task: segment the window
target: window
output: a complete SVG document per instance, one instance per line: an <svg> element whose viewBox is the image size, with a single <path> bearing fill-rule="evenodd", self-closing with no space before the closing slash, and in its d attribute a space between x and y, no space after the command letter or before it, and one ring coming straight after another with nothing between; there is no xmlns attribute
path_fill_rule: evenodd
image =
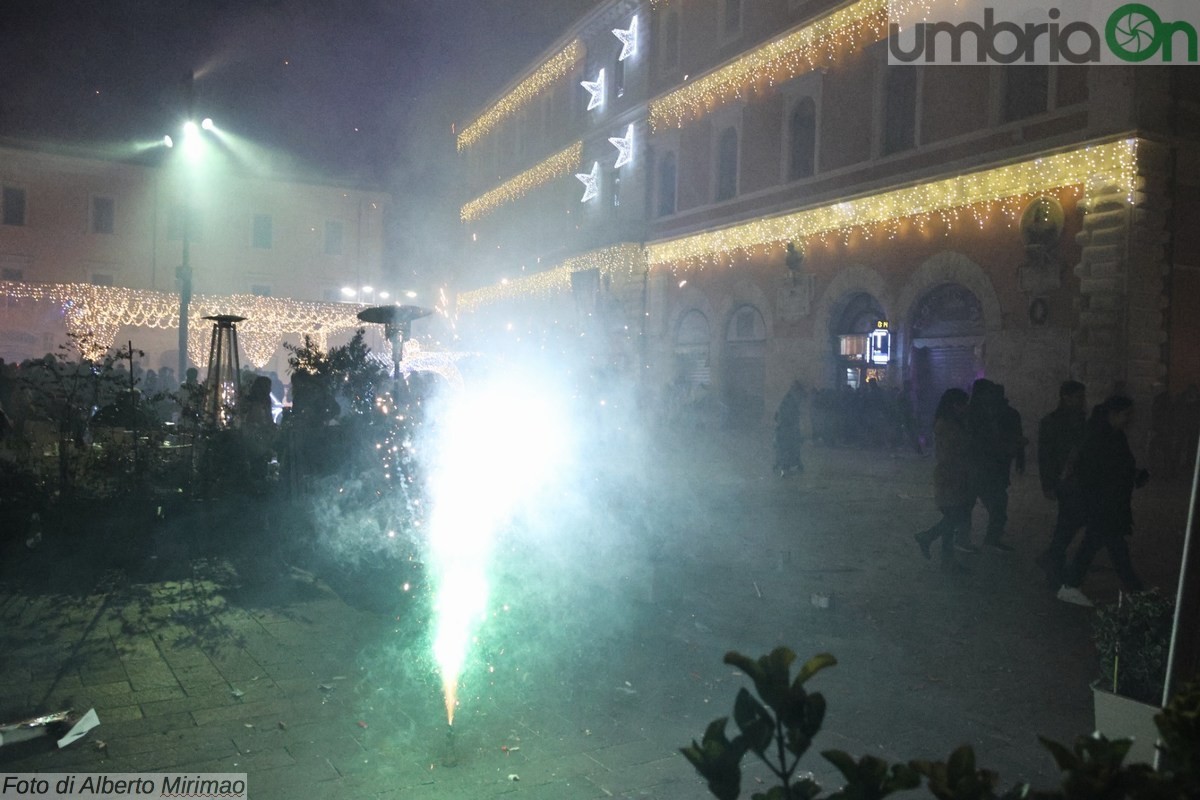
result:
<svg viewBox="0 0 1200 800"><path fill-rule="evenodd" d="M721 132L718 142L717 154L716 187L715 201L728 200L736 195L737 189L738 131L733 127L728 127Z"/></svg>
<svg viewBox="0 0 1200 800"><path fill-rule="evenodd" d="M667 216L676 212L677 162L675 152L666 152L663 157L659 166L658 175L658 204L657 208L658 216Z"/></svg>
<svg viewBox="0 0 1200 800"><path fill-rule="evenodd" d="M679 55L680 18L678 12L673 10L668 12L661 19L662 34L661 38L662 44L662 64L664 68L671 68L677 66Z"/></svg>
<svg viewBox="0 0 1200 800"><path fill-rule="evenodd" d="M624 96L625 90L625 62L618 58L613 69L613 89L616 98L620 98Z"/></svg>
<svg viewBox="0 0 1200 800"><path fill-rule="evenodd" d="M26 224L26 193L24 189L15 187L5 186L2 193L3 207L3 225L22 226Z"/></svg>
<svg viewBox="0 0 1200 800"><path fill-rule="evenodd" d="M168 240L179 241L183 239L185 232L189 241L194 242L202 240L203 229L202 218L198 209L190 208L180 205L176 205L171 208L168 221Z"/></svg>
<svg viewBox="0 0 1200 800"><path fill-rule="evenodd" d="M1049 96L1049 65L1006 65L1002 72L1005 82L1002 113L1004 122L1019 120L1047 111Z"/></svg>
<svg viewBox="0 0 1200 800"><path fill-rule="evenodd" d="M742 25L742 4L741 0L723 0L723 10L721 31L724 38L728 39L740 34Z"/></svg>
<svg viewBox="0 0 1200 800"><path fill-rule="evenodd" d="M253 219L252 234L252 247L256 249L271 249L272 245L272 219L270 215L266 214L255 214Z"/></svg>
<svg viewBox="0 0 1200 800"><path fill-rule="evenodd" d="M788 174L789 180L811 177L815 171L816 123L815 103L811 97L804 97L796 104L789 120L789 159Z"/></svg>
<svg viewBox="0 0 1200 800"><path fill-rule="evenodd" d="M621 203L620 190L621 192L621 182L619 170L615 169L610 172L611 175L612 203L613 207L619 207Z"/></svg>
<svg viewBox="0 0 1200 800"><path fill-rule="evenodd" d="M251 294L258 297L271 297L271 288L269 285L261 284L252 284L250 288Z"/></svg>
<svg viewBox="0 0 1200 800"><path fill-rule="evenodd" d="M91 276L91 284L97 286L114 286L115 284L114 276L109 273L93 273Z"/></svg>
<svg viewBox="0 0 1200 800"><path fill-rule="evenodd" d="M112 197L92 197L91 232L95 234L114 234L115 202Z"/></svg>
<svg viewBox="0 0 1200 800"><path fill-rule="evenodd" d="M915 67L907 66L891 66L886 68L884 87L884 109L883 120L882 153L886 155L899 152L913 148L916 143L917 89L917 72Z"/></svg>
<svg viewBox="0 0 1200 800"><path fill-rule="evenodd" d="M23 269L6 267L0 270L0 279L7 281L23 281Z"/></svg>
<svg viewBox="0 0 1200 800"><path fill-rule="evenodd" d="M327 255L341 255L343 251L343 226L341 221L327 221L325 224L324 253Z"/></svg>

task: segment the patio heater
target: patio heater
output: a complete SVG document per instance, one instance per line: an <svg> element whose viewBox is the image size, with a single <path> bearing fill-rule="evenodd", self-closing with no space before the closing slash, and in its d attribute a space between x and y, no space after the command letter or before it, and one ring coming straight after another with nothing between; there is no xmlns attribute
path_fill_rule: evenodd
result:
<svg viewBox="0 0 1200 800"><path fill-rule="evenodd" d="M403 356L403 342L411 338L411 325L414 320L428 316L433 313L431 309L407 305L388 305L365 308L356 315L361 322L384 325L385 337L392 347L393 379L398 383L400 379L400 366Z"/></svg>
<svg viewBox="0 0 1200 800"><path fill-rule="evenodd" d="M211 428L222 430L233 426L240 397L240 368L237 341L236 324L247 319L236 315L215 315L202 318L213 322L202 412L204 423Z"/></svg>

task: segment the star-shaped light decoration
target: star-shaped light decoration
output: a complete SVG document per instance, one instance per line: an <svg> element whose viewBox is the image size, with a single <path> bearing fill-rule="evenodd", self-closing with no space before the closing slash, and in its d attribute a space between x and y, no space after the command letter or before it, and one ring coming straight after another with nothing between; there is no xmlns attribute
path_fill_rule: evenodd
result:
<svg viewBox="0 0 1200 800"><path fill-rule="evenodd" d="M590 172L577 174L574 176L584 184L584 193L580 202L585 203L599 195L600 168L598 162L594 162Z"/></svg>
<svg viewBox="0 0 1200 800"><path fill-rule="evenodd" d="M606 83L605 76L605 70L602 68L599 72L596 81L582 81L581 84L591 95L587 108L589 111L603 104L604 100Z"/></svg>
<svg viewBox="0 0 1200 800"><path fill-rule="evenodd" d="M615 168L619 168L631 162L633 157L633 147L634 125L630 123L624 137L611 137L607 140L617 149L618 153L614 166Z"/></svg>
<svg viewBox="0 0 1200 800"><path fill-rule="evenodd" d="M637 53L638 20L636 14L631 20L629 29L613 29L612 32L623 44L623 48L619 56L619 61L623 61Z"/></svg>

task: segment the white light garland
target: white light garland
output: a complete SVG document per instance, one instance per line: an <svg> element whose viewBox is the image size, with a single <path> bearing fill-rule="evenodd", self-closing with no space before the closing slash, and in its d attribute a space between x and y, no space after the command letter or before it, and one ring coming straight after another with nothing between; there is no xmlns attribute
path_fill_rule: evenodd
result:
<svg viewBox="0 0 1200 800"><path fill-rule="evenodd" d="M902 220L913 220L920 228L936 221L951 226L961 213L970 213L981 226L998 206L1009 219L1018 218L1026 199L1032 195L1075 186L1085 187L1108 183L1119 187L1131 201L1137 179L1137 139L1126 139L1083 148L876 194L646 245L650 267L678 269L721 263L732 264L736 258L748 259L755 249L783 247L787 242L831 234L846 236L855 229L870 235L872 227L884 225L889 236L896 237Z"/></svg>
<svg viewBox="0 0 1200 800"><path fill-rule="evenodd" d="M251 363L260 368L266 365L286 334L310 334L323 340L326 336L363 327L356 315L363 305L315 302L251 295L198 295L189 303L189 354L196 363L206 363L212 326L197 323L202 317L229 314L246 317L238 326L239 341ZM121 327L175 329L179 327L179 294L77 283L61 284L0 281L0 296L15 300L26 299L56 303L62 307L68 332L83 339L88 350L82 356L94 360L102 357L113 345Z"/></svg>
<svg viewBox="0 0 1200 800"><path fill-rule="evenodd" d="M582 153L582 142L576 142L560 152L505 182L498 187L465 204L460 210L460 219L465 222L474 221L487 215L503 204L514 201L537 188L558 178L572 174L580 165Z"/></svg>
<svg viewBox="0 0 1200 800"><path fill-rule="evenodd" d="M557 266L541 272L460 294L457 299L457 312L469 313L499 302L533 296L546 296L571 291L571 273L596 269L603 275L631 275L643 273L646 268L645 251L639 244L623 243L567 259Z"/></svg>

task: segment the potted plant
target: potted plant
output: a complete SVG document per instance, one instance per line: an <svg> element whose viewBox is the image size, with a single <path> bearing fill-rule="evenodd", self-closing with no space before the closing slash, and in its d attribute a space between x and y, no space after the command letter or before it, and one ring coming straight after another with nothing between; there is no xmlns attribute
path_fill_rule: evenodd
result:
<svg viewBox="0 0 1200 800"><path fill-rule="evenodd" d="M1160 709L1174 615L1174 602L1156 590L1123 594L1116 603L1097 609L1094 625L1094 639L1100 659L1101 678L1093 684L1095 729L1110 739L1129 738L1134 741L1127 757L1130 762L1154 763L1158 733L1154 720Z"/></svg>

